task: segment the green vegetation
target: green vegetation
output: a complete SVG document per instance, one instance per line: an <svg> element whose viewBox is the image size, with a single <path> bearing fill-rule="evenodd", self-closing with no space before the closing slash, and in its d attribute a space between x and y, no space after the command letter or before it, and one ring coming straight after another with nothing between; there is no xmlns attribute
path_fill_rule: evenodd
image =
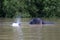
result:
<svg viewBox="0 0 60 40"><path fill-rule="evenodd" d="M59 7L60 3L60 0L0 0L0 6L1 4L0 11L0 17L8 18L12 18L18 16L18 15L24 18L31 17L44 17L42 18L49 17L47 18L56 17L60 17L60 5Z"/></svg>

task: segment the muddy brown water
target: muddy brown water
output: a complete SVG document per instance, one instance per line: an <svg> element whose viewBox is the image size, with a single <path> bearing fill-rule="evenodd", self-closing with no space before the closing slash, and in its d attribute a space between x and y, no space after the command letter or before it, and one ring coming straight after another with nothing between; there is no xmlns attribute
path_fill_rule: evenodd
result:
<svg viewBox="0 0 60 40"><path fill-rule="evenodd" d="M60 40L60 25L59 24L51 25L46 25L48 24L44 25L33 25L25 24L24 21L20 27L22 27L23 37L21 32L20 34L20 28L18 27L13 27L10 25L14 22L11 20L0 20L0 40ZM26 23L27 23L27 22L26 21ZM17 30L18 30L18 31L17 32Z"/></svg>

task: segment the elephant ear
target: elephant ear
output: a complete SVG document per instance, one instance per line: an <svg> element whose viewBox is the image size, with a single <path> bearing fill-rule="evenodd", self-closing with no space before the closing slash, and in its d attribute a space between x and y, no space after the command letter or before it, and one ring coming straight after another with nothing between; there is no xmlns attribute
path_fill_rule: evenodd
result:
<svg viewBox="0 0 60 40"><path fill-rule="evenodd" d="M35 18L31 20L29 24L41 24L42 20L39 18Z"/></svg>
<svg viewBox="0 0 60 40"><path fill-rule="evenodd" d="M31 24L35 24L34 19L33 19L28 23Z"/></svg>

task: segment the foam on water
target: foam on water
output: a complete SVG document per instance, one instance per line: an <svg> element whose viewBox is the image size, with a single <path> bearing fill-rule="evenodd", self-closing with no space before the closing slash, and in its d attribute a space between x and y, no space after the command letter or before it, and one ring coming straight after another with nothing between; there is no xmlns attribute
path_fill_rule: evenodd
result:
<svg viewBox="0 0 60 40"><path fill-rule="evenodd" d="M14 24L13 22L11 26L15 29L13 31L15 32L14 37L15 39L13 40L23 40L23 36L22 27L20 21L21 23L21 18L16 18Z"/></svg>

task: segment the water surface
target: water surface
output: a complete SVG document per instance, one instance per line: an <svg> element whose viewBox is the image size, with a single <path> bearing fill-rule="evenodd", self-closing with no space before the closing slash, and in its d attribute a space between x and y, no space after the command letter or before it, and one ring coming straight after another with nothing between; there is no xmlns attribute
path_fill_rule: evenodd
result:
<svg viewBox="0 0 60 40"><path fill-rule="evenodd" d="M60 25L59 24L51 25L46 25L48 24L44 25L33 25L33 26L28 24L29 18L28 20L23 22L21 26L22 28L23 34L23 38L22 35L20 32L20 28L18 27L12 27L11 25L14 21L16 19L0 19L0 40L20 40L18 39L27 40L60 40ZM23 18L22 20L24 20ZM25 18L25 20L26 20L26 19ZM18 30L18 31L17 32L17 30Z"/></svg>

